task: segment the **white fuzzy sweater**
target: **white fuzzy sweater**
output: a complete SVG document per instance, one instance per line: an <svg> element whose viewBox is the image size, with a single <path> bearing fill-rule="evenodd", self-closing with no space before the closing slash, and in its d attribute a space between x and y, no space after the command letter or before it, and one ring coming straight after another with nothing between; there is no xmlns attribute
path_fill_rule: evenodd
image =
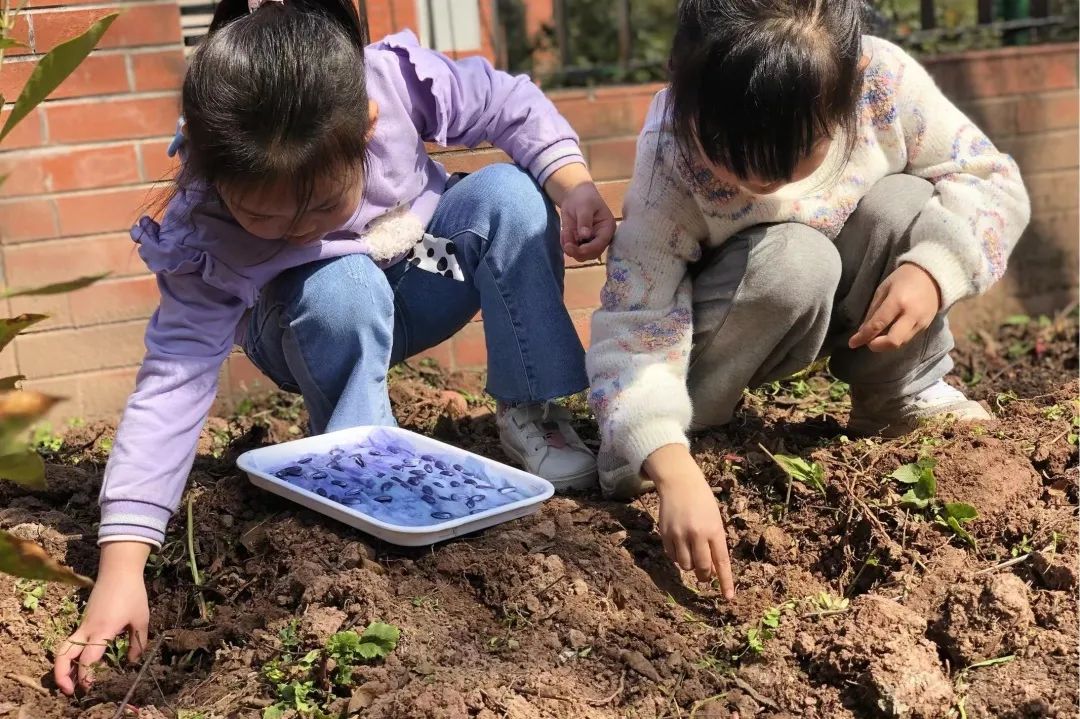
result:
<svg viewBox="0 0 1080 719"><path fill-rule="evenodd" d="M799 222L835 238L861 199L880 178L905 172L932 181L936 190L912 228L912 247L900 260L917 264L935 277L946 309L960 299L983 292L1004 273L1008 256L1029 220L1029 201L1015 162L1002 153L941 93L923 67L899 48L878 38L865 37L864 52L871 60L865 72L855 152L844 162L842 142L834 142L830 156L814 175L768 196L753 196L717 179L703 164L688 167L680 162L666 120L666 90L657 94L639 139L635 171L625 201L624 218L611 248L601 308L593 317L588 366L592 386L591 403L600 423L604 449L638 467L655 450L668 444L685 443L692 410L686 383L692 333L691 282L686 271L706 247L718 246L743 229L763 223Z"/></svg>

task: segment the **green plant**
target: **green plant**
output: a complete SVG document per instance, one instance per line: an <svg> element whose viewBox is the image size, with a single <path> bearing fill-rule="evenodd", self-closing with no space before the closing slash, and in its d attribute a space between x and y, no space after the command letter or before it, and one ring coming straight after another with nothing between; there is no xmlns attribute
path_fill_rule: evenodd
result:
<svg viewBox="0 0 1080 719"><path fill-rule="evenodd" d="M400 635L400 630L393 625L377 622L372 624L359 636L355 631L349 630L337 633L330 637L326 648L327 654L337 665L333 682L340 686L348 686L351 682L352 669L358 664L384 658L396 648Z"/></svg>
<svg viewBox="0 0 1080 719"><path fill-rule="evenodd" d="M1026 534L1024 534L1018 543L1011 547L1010 552L1010 556L1014 558L1029 554L1034 550L1030 537Z"/></svg>
<svg viewBox="0 0 1080 719"><path fill-rule="evenodd" d="M809 462L799 457L780 454L775 455L768 453L770 457L784 472L790 479L798 481L817 490L824 496L826 495L824 466L817 462Z"/></svg>
<svg viewBox="0 0 1080 719"><path fill-rule="evenodd" d="M129 648L129 641L126 634L121 634L107 644L105 655L105 660L115 668L120 668L128 654Z"/></svg>
<svg viewBox="0 0 1080 719"><path fill-rule="evenodd" d="M17 389L21 376L0 378L0 477L33 489L44 489L44 462L28 441L27 430L44 416L59 399L35 392ZM84 33L53 48L36 63L0 130L1 143L20 122L73 72L92 50L118 15L110 14L95 23ZM58 581L89 586L91 581L58 564L38 545L0 530L0 572L30 579ZM70 292L95 282L101 277L86 277L68 282L28 289L9 289L1 293L1 297L38 296ZM16 317L0 319L0 350L7 346L20 332L45 319L46 315L24 314ZM0 13L0 61L4 50L21 45L11 37L19 11L5 2ZM0 95L0 106L6 102Z"/></svg>
<svg viewBox="0 0 1080 719"><path fill-rule="evenodd" d="M746 630L744 650L732 658L738 662L748 651L758 655L764 654L766 642L772 639L779 626L783 613L795 607L796 603L792 600L783 604L769 608L762 614L757 623Z"/></svg>
<svg viewBox="0 0 1080 719"><path fill-rule="evenodd" d="M900 498L901 504L913 509L921 511L936 524L945 528L977 549L977 542L964 525L978 517L977 510L969 504L961 502L942 503L936 496L937 487L934 472L936 461L929 457L922 457L915 463L901 466L889 476L907 487L907 491Z"/></svg>
<svg viewBox="0 0 1080 719"><path fill-rule="evenodd" d="M34 427L31 437L31 447L40 454L56 454L63 448L63 436L53 431L51 423L43 423Z"/></svg>
<svg viewBox="0 0 1080 719"><path fill-rule="evenodd" d="M19 579L15 583L15 590L22 598L22 607L32 612L37 610L40 604L40 600L44 597L47 586L45 582L37 580Z"/></svg>

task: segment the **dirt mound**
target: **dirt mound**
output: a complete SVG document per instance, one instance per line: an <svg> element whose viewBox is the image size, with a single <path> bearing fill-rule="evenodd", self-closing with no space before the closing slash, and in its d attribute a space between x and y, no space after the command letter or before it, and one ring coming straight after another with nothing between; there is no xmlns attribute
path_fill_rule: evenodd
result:
<svg viewBox="0 0 1080 719"><path fill-rule="evenodd" d="M726 511L739 595L730 603L672 566L656 537L657 497L649 494L630 504L607 503L592 495L554 498L533 516L429 549L394 548L252 487L233 467L237 452L300 435L307 423L297 400L277 394L207 425L187 496L195 520L189 530L202 585L192 582L186 511L172 521L168 542L146 569L154 637L164 637L141 681L117 648L110 651L92 693L73 702L56 696L48 674L53 650L75 625L86 594L0 578L0 717L111 717L132 686L139 717L256 718L277 702L303 696L308 716L392 718L773 718L945 717L1076 717L1077 617L1077 403L1075 319L1015 322L963 345L953 383L964 384L1000 417L986 426L937 425L898 440L855 440L844 435L848 389L823 373L777 383L750 394L733 426L695 441L694 450ZM37 540L85 574L95 571L96 498L112 428L96 425L73 430L49 457L49 490L31 493L0 484L0 526ZM450 377L423 363L394 373L392 400L403 424L502 460L490 404L474 376ZM400 641L385 658L355 666L346 682L335 679L342 665L323 651L329 638L379 621L400 627ZM937 491L921 509L900 500L907 488L891 477L898 467L931 458ZM768 454L796 454L822 469L823 489L790 481ZM979 515L954 530L941 513L950 502L968 503ZM597 435L579 399L573 401L581 433L591 443Z"/></svg>

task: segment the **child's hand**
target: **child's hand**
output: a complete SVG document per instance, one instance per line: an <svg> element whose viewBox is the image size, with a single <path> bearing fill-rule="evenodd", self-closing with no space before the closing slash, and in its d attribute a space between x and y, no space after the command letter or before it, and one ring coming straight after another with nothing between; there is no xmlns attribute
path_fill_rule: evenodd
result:
<svg viewBox="0 0 1080 719"><path fill-rule="evenodd" d="M568 193L561 207L562 213L562 229L560 238L565 254L579 261L597 260L610 244L614 234L616 223L612 212L600 195L595 184L590 181L579 184Z"/></svg>
<svg viewBox="0 0 1080 719"><path fill-rule="evenodd" d="M715 573L725 598L732 599L735 593L725 531L717 500L698 466L684 446L670 445L655 451L646 462L646 471L653 479L660 497L659 529L666 553L685 571L694 571L699 581L706 582Z"/></svg>
<svg viewBox="0 0 1080 719"><path fill-rule="evenodd" d="M615 231L616 223L613 214L601 196L585 165L574 163L560 168L550 176L545 184L545 190L561 210L562 218L560 241L565 254L579 261L586 261L599 258L610 244Z"/></svg>
<svg viewBox="0 0 1080 719"><path fill-rule="evenodd" d="M940 292L936 282L925 270L914 264L904 263L891 273L877 289L863 323L849 341L849 347L853 349L866 345L874 352L884 352L900 348L931 324L941 308Z"/></svg>
<svg viewBox="0 0 1080 719"><path fill-rule="evenodd" d="M149 610L143 572L150 546L137 542L114 542L103 545L97 581L91 594L80 626L60 647L54 663L54 680L64 694L72 695L77 685L87 691L93 683L92 666L101 660L110 642L125 630L129 631L128 661L135 661L145 648L148 634Z"/></svg>

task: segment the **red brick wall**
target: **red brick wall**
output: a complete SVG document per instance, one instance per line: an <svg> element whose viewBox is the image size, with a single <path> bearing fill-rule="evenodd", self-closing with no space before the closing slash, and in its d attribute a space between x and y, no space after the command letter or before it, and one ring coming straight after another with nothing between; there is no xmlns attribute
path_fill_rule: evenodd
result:
<svg viewBox="0 0 1080 719"><path fill-rule="evenodd" d="M112 271L111 279L67 297L12 300L9 312L45 311L55 316L0 355L0 376L22 372L31 386L71 398L56 414L88 417L118 412L129 393L141 354L144 321L156 305L156 290L125 232L148 200L152 181L168 173L164 150L173 130L182 63L176 5L140 1L123 4L131 10L86 67L12 136L0 161L0 172L13 172L0 194L0 252L5 285L26 285L55 281L93 272ZM995 51L935 59L927 64L950 95L1021 163L1034 202L1034 221L1006 278L990 296L957 308L960 324L1004 312L1047 312L1075 297L1077 280L1077 49L1075 45ZM657 85L553 92L556 104L580 133L594 176L617 214L633 163L635 139ZM37 53L105 10L54 9L34 0L20 30ZM584 339L588 340L588 321L605 275L601 264L572 265L567 272L566 302ZM449 367L475 366L484 363L482 324L475 322L430 354ZM473 170L506 157L498 150L433 149L451 170ZM222 374L224 394L267 384L241 355L233 355ZM24 61L5 66L0 83L6 96L13 97ZM415 4L401 0L401 11Z"/></svg>

